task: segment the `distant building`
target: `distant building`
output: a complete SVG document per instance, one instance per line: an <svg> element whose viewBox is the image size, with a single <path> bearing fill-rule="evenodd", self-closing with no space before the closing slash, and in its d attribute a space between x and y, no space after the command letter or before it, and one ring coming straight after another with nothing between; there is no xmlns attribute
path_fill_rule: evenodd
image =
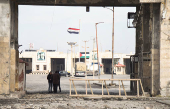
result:
<svg viewBox="0 0 170 109"><path fill-rule="evenodd" d="M26 72L29 73L48 73L49 71L64 70L70 72L71 72L71 53L56 52L55 50L45 50L41 48L38 50L24 50L26 51L21 54L20 53L19 58L27 62L30 65L26 68ZM112 70L112 52L108 50L104 52L99 52L99 60L101 67L101 73L108 74L110 74ZM130 74L130 54L121 54L115 53L114 56L114 60L118 63L124 66L121 70L125 69L124 70L123 72L119 72L119 67L118 69L116 65L114 68L114 73L121 74ZM90 70L90 66L93 65L93 61L95 63L97 63L97 52L93 51L91 52L86 52L86 58L87 70ZM83 52L74 54L73 52L73 73L74 71L74 63L79 61L79 57L80 55L80 60L81 62L85 62L85 53Z"/></svg>

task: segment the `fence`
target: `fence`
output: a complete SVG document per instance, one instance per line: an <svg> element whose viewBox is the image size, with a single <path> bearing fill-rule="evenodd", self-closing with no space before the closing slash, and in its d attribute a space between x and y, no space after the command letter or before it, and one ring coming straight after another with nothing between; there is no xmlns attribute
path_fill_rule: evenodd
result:
<svg viewBox="0 0 170 109"><path fill-rule="evenodd" d="M142 84L140 79L69 79L70 83L70 96L78 97L145 97L145 95ZM133 96L135 95L132 96L132 95L129 96L129 94L128 96L124 86L123 81L136 81L137 83L137 95ZM107 81L118 81L119 83L119 95L110 95L106 82ZM97 94L94 94L91 86L90 81L100 81L101 84L102 82L102 93L101 95ZM85 85L86 87L85 89L86 93L84 94L78 94L77 91L76 87L74 83L74 81L85 81ZM90 88L91 94L88 94L87 91L87 85L88 83ZM104 89L103 85L105 84L105 87L107 91L107 95L104 95ZM121 83L123 88L124 94L124 95L121 94ZM72 84L74 88L75 94L72 94L72 86L71 88ZM142 95L139 94L139 89L140 87L142 91Z"/></svg>

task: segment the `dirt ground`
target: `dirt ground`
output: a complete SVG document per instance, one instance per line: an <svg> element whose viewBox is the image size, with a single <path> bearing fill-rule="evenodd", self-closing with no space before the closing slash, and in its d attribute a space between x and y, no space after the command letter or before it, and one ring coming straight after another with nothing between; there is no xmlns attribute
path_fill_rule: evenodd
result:
<svg viewBox="0 0 170 109"><path fill-rule="evenodd" d="M169 100L170 102L170 99L166 98L136 98L130 99L112 98L93 98L95 99L81 98L69 97L69 95L67 94L62 94L58 93L58 94L45 93L39 94L40 93L37 93L33 94L26 94L23 98L19 99L0 99L0 109L170 109L170 105L164 104L157 101L160 100Z"/></svg>

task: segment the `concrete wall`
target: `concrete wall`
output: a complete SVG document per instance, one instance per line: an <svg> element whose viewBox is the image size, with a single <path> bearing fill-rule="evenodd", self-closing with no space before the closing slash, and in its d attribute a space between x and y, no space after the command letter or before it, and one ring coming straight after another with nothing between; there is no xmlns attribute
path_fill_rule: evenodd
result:
<svg viewBox="0 0 170 109"><path fill-rule="evenodd" d="M161 15L160 31L160 91L161 95L166 96L170 96L170 0L164 0L164 1L161 5L161 13L160 17Z"/></svg>
<svg viewBox="0 0 170 109"><path fill-rule="evenodd" d="M1 77L0 82L0 94L9 94L10 84L9 86L10 82L10 51L11 53L10 48L10 44L11 28L10 30L11 24L11 17L10 12L11 14L10 5L10 1L8 0L1 0L0 3L0 79Z"/></svg>

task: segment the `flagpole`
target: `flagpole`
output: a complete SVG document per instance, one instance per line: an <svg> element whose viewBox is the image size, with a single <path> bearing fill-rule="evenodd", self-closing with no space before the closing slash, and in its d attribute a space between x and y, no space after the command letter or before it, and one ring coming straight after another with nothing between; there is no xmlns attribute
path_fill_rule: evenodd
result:
<svg viewBox="0 0 170 109"><path fill-rule="evenodd" d="M80 21L82 20L79 20L79 63L80 61Z"/></svg>

